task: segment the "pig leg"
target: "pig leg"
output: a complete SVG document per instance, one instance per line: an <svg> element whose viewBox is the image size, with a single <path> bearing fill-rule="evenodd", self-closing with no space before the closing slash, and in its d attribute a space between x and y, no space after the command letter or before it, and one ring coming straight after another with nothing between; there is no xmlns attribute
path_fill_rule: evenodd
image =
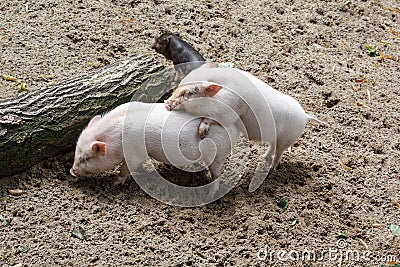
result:
<svg viewBox="0 0 400 267"><path fill-rule="evenodd" d="M225 158L223 158L219 159L218 155L217 155L214 161L209 167L209 168L213 182L212 186L211 186L209 194L210 198L214 198L215 194L219 191L220 185L220 180L218 179L221 174L224 161L225 161Z"/></svg>
<svg viewBox="0 0 400 267"><path fill-rule="evenodd" d="M215 121L209 118L203 118L202 122L200 123L198 131L199 133L200 138L203 139L207 136L210 128L211 124L216 123Z"/></svg>
<svg viewBox="0 0 400 267"><path fill-rule="evenodd" d="M277 147L276 152L273 162L273 169L277 169L278 168L282 157L284 152L288 149L286 148L280 149L280 148L278 149Z"/></svg>
<svg viewBox="0 0 400 267"><path fill-rule="evenodd" d="M118 175L115 179L113 183L113 185L123 184L125 181L127 177L131 175L131 171L133 172L135 171L145 162L146 158L147 155L142 157L141 158L139 154L136 154L134 158L130 158L128 162L129 162L129 167L128 169L128 164L127 164L125 159L120 169L120 171Z"/></svg>
<svg viewBox="0 0 400 267"><path fill-rule="evenodd" d="M281 151L277 152L274 158L273 163L273 169L277 169L280 163L282 156L284 152L285 151Z"/></svg>
<svg viewBox="0 0 400 267"><path fill-rule="evenodd" d="M185 76L185 74L183 68L182 70L183 66L175 66L177 65L174 66L175 72L174 81L175 83L179 83Z"/></svg>
<svg viewBox="0 0 400 267"><path fill-rule="evenodd" d="M274 144L270 144L268 148L266 153L261 156L266 159L268 165L274 164L273 163L273 156L274 150L273 148Z"/></svg>
<svg viewBox="0 0 400 267"><path fill-rule="evenodd" d="M121 165L120 171L118 175L114 180L113 182L113 186L116 186L120 184L124 184L126 180L126 179L130 174L130 172L126 163L124 159L122 166Z"/></svg>
<svg viewBox="0 0 400 267"><path fill-rule="evenodd" d="M221 175L223 164L223 162L218 162L214 161L209 167L209 169L211 173L212 179L215 180Z"/></svg>

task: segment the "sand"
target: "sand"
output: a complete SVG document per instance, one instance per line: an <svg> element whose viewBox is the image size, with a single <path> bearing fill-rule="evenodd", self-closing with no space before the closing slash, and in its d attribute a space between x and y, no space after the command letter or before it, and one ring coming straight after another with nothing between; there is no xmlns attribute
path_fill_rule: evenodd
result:
<svg viewBox="0 0 400 267"><path fill-rule="evenodd" d="M158 59L166 65L171 65L150 49L153 40L164 30L178 32L210 61L232 62L238 67L254 74L275 88L298 99L306 111L329 123L331 127L309 124L300 140L295 144L291 153L285 153L280 168L272 173L255 193L248 193L249 172L228 195L214 203L195 208L182 208L164 204L150 197L130 178L124 186L111 187L113 173L89 179L75 179L67 173L73 162L73 153L50 159L21 174L0 179L0 193L4 206L0 213L0 264L4 266L118 266L337 266L340 259L343 266L382 266L393 260L400 261L400 238L390 231L391 224L400 225L400 177L400 127L399 2L394 0L376 1L300 1L296 0L278 1L165 1L161 0L145 1L110 0L98 1L10 1L0 2L0 73L18 78L31 91L80 75L133 54L144 54ZM18 85L0 78L0 98L18 96ZM78 225L86 231L87 240L80 240L70 234ZM368 44L375 46L387 56L370 56L365 49ZM192 179L191 175L167 168L163 174ZM316 252L316 259L300 256L307 250ZM10 195L8 189L20 189L25 192L19 196ZM331 250L344 253L326 254L321 260L321 253ZM255 146L251 159L254 163L258 159ZM282 198L287 201L287 209L281 208ZM350 236L344 241L340 239L341 234ZM262 253L266 247L268 258ZM347 250L354 254L346 257ZM204 173L196 176L200 180Z"/></svg>

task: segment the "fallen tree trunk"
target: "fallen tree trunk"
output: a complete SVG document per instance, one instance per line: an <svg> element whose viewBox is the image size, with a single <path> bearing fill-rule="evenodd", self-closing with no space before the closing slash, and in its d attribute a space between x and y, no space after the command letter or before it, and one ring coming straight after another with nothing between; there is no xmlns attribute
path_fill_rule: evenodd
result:
<svg viewBox="0 0 400 267"><path fill-rule="evenodd" d="M101 114L123 103L130 101L135 92L146 79L163 68L159 63L152 59L144 56L135 56L99 69L90 74L66 81L59 84L31 92L15 98L0 100L0 177L12 175L23 171L47 158L72 150L80 133L94 115Z"/></svg>

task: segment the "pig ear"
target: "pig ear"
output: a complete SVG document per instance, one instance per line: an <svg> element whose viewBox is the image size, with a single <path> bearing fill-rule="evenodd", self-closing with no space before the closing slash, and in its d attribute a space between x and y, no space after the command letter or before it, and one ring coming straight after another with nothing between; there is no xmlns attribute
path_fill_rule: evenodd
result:
<svg viewBox="0 0 400 267"><path fill-rule="evenodd" d="M222 86L215 84L214 84L207 86L205 89L205 94L207 97L211 97L218 93L221 88L222 90Z"/></svg>
<svg viewBox="0 0 400 267"><path fill-rule="evenodd" d="M102 116L98 115L94 117L93 117L90 122L89 121L88 128L90 126L100 119L101 117Z"/></svg>
<svg viewBox="0 0 400 267"><path fill-rule="evenodd" d="M106 152L106 143L98 141L97 141L92 144L92 148L93 152L97 153L95 154L100 154L101 156L105 156Z"/></svg>

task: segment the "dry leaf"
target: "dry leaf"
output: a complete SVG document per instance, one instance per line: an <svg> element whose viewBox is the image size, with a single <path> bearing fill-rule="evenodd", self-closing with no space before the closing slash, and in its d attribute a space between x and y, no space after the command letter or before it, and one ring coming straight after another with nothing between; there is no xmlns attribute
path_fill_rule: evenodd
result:
<svg viewBox="0 0 400 267"><path fill-rule="evenodd" d="M366 92L368 103L372 102L371 101L371 94L369 90L367 89L366 88Z"/></svg>
<svg viewBox="0 0 400 267"><path fill-rule="evenodd" d="M385 45L391 44L390 43L390 42L383 40L382 41L381 39L380 44Z"/></svg>
<svg viewBox="0 0 400 267"><path fill-rule="evenodd" d="M15 196L19 196L23 194L24 192L23 190L19 189L10 189L8 190L11 195Z"/></svg>
<svg viewBox="0 0 400 267"><path fill-rule="evenodd" d="M343 262L343 255L344 254L340 253L340 258L338 260L338 267L341 267Z"/></svg>
<svg viewBox="0 0 400 267"><path fill-rule="evenodd" d="M365 75L360 75L360 78L357 78L353 81L360 83L367 83L368 81L368 79L366 79Z"/></svg>
<svg viewBox="0 0 400 267"><path fill-rule="evenodd" d="M123 19L122 21L126 23L134 23L135 21L133 18L131 19Z"/></svg>
<svg viewBox="0 0 400 267"><path fill-rule="evenodd" d="M377 223L371 225L373 226L371 227L376 228L380 228L383 226L381 224Z"/></svg>
<svg viewBox="0 0 400 267"><path fill-rule="evenodd" d="M321 149L325 152L330 152L333 148L325 146L321 146Z"/></svg>
<svg viewBox="0 0 400 267"><path fill-rule="evenodd" d="M341 43L345 46L349 46L348 45L345 40L341 39Z"/></svg>
<svg viewBox="0 0 400 267"><path fill-rule="evenodd" d="M360 238L356 238L357 241L362 245L363 245L363 246L367 251L369 249L368 245L364 242L366 241L364 241Z"/></svg>
<svg viewBox="0 0 400 267"><path fill-rule="evenodd" d="M357 101L356 104L358 106L364 106L362 107L366 106L366 104L362 102Z"/></svg>
<svg viewBox="0 0 400 267"><path fill-rule="evenodd" d="M400 8L394 8L386 7L382 7L383 9L391 12L395 12L400 13Z"/></svg>
<svg viewBox="0 0 400 267"><path fill-rule="evenodd" d="M6 81L9 81L16 82L17 84L18 80L18 79L14 77L1 74L0 73L0 78L1 78Z"/></svg>
<svg viewBox="0 0 400 267"><path fill-rule="evenodd" d="M397 34L398 36L400 32L396 31L392 29L390 29L390 30L392 34L397 36Z"/></svg>
<svg viewBox="0 0 400 267"><path fill-rule="evenodd" d="M381 53L383 54L380 54L380 58L384 60L385 59L387 59L397 61L398 57L397 59L397 56L389 55L385 54Z"/></svg>
<svg viewBox="0 0 400 267"><path fill-rule="evenodd" d="M353 169L345 164L344 163L340 158L339 161L339 162L342 168L348 171L351 171Z"/></svg>
<svg viewBox="0 0 400 267"><path fill-rule="evenodd" d="M49 74L47 75L42 75L41 78L46 81L48 81L55 78L54 74Z"/></svg>
<svg viewBox="0 0 400 267"><path fill-rule="evenodd" d="M400 205L397 201L393 200L391 201L393 202L391 202L393 206L395 206L399 208L400 208Z"/></svg>

